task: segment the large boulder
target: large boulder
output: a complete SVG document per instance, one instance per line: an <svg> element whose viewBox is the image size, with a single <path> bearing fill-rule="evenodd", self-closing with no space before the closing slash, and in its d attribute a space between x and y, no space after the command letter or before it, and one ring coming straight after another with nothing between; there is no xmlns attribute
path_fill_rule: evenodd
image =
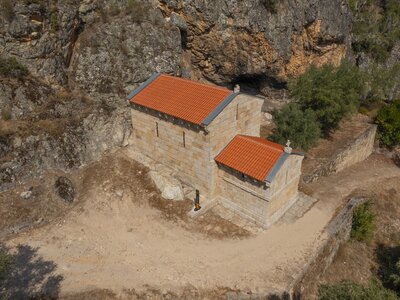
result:
<svg viewBox="0 0 400 300"><path fill-rule="evenodd" d="M145 6L146 21L141 22L133 21L130 15L122 14L115 18L111 18L106 22L98 22L96 26L88 27L77 39L69 68L70 72L70 83L88 93L98 92L105 94L119 94L122 99L141 83L148 79L154 71L172 74L179 74L182 52L180 31L177 27L167 23L159 9Z"/></svg>
<svg viewBox="0 0 400 300"><path fill-rule="evenodd" d="M150 171L150 176L153 181L157 187L161 192L162 197L168 200L183 200L184 196L183 189L181 183L176 178L172 177L172 175L165 171L158 171L152 170L154 171Z"/></svg>

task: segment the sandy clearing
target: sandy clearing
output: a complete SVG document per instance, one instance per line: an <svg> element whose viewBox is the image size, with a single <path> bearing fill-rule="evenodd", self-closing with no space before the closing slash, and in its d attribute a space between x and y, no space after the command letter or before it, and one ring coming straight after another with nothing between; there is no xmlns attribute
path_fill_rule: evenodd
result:
<svg viewBox="0 0 400 300"><path fill-rule="evenodd" d="M142 199L139 203L132 197L149 196L140 191L132 196L127 190L122 200L109 191L105 191L104 186L109 183L114 174L108 174L107 178L100 177L88 182L84 192L85 201L82 209L74 209L59 226L54 224L25 233L10 241L10 245L27 244L39 248L39 253L46 259L55 261L58 265L58 270L64 277L61 288L62 294L98 288L107 288L115 291L134 288L139 290L149 286L163 291L178 290L188 286L206 289L224 287L257 293L281 291L290 283L292 277L306 265L316 248L320 246L326 236L323 230L335 212L341 201L354 190L366 186L372 182L400 175L400 169L394 166L390 161L374 154L368 160L338 174L313 183L306 187L312 195L320 200L297 222L273 227L255 236L239 239L217 239L187 230L177 222L169 221L162 217L161 212L151 207ZM122 174L117 168L114 172Z"/></svg>

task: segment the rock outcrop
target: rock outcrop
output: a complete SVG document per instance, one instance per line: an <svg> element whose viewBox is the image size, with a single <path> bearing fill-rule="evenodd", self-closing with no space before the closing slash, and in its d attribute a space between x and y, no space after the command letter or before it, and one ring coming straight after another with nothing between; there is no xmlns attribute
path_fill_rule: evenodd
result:
<svg viewBox="0 0 400 300"><path fill-rule="evenodd" d="M0 34L0 56L5 57L14 57L29 69L31 75L23 78L6 78L0 74L0 158L0 189L12 187L18 181L31 176L36 176L42 171L48 168L71 169L98 159L104 152L117 147L125 146L131 131L130 112L125 98L128 93L151 75L155 71L178 74L180 62L180 34L177 28L166 23L161 11L148 5L138 20L136 12L127 13L121 10L126 4L119 2L118 15L113 15L109 1L61 1L46 5L45 2L23 1L10 2L13 9L12 14L0 14L0 23L2 27Z"/></svg>
<svg viewBox="0 0 400 300"><path fill-rule="evenodd" d="M231 0L201 1L179 0L160 0L163 11L181 30L184 48L188 53L194 75L205 78L216 83L223 84L240 81L259 81L260 86L287 81L288 77L295 76L303 72L310 63L323 64L329 62L337 65L344 56L350 42L351 14L345 2L341 1L322 0L302 1L287 0L281 1L267 1L253 0L247 1Z"/></svg>
<svg viewBox="0 0 400 300"><path fill-rule="evenodd" d="M30 176L35 176L47 168L72 169L98 159L105 151L125 145L130 134L130 114L124 101L108 99L110 101L97 101L88 96L63 90L56 90L34 78L8 79L0 77L0 109L3 117L8 115L7 120L0 120L0 189L14 186L15 182Z"/></svg>
<svg viewBox="0 0 400 300"><path fill-rule="evenodd" d="M125 98L127 94L150 76L155 71L184 76L230 86L236 82L255 86L258 92L269 94L276 87L282 88L289 77L299 74L311 63L338 63L345 54L349 43L351 16L345 2L337 0L284 1L236 0L195 1L189 0L118 0L48 1L2 0L0 11L0 57L14 57L29 69L31 75L19 79L6 77L0 74L0 108L2 117L0 131L0 190L28 176L32 176L47 168L71 169L93 161L110 149L126 145L131 130L130 113Z"/></svg>
<svg viewBox="0 0 400 300"><path fill-rule="evenodd" d="M17 58L20 62L28 67L33 74L45 78L50 82L56 84L65 84L67 81L67 69L73 50L75 41L79 34L83 29L83 24L82 19L79 14L78 7L74 1L51 1L49 5L45 5L43 1L4 1L1 3L11 3L12 10L7 12L2 11L3 16L0 20L1 33L0 34L0 55L11 55Z"/></svg>
<svg viewBox="0 0 400 300"><path fill-rule="evenodd" d="M128 94L141 83L148 79L153 72L163 72L173 74L179 74L182 51L180 33L178 28L166 22L160 10L149 5L144 7L139 17L135 11L129 13L122 11L114 17L110 16L106 22L99 21L92 25L88 26L80 36L77 41L69 70L70 86L76 87L89 93L118 94L123 97Z"/></svg>

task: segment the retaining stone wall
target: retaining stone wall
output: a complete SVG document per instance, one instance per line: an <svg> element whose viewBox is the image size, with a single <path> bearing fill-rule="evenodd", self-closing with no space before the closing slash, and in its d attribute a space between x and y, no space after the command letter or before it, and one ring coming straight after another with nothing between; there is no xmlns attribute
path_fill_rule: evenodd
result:
<svg viewBox="0 0 400 300"><path fill-rule="evenodd" d="M329 237L321 248L315 253L314 258L308 266L308 267L302 270L300 274L297 275L295 281L288 287L287 291L291 295L291 299L309 299L312 285L314 283L320 278L331 264L336 255L340 245L346 242L350 237L354 209L361 204L362 204L369 200L365 198L351 198L349 201L335 218L329 224L326 229L329 235Z"/></svg>
<svg viewBox="0 0 400 300"><path fill-rule="evenodd" d="M323 165L319 167L313 171L309 174L304 175L303 180L306 184L314 181L323 176L328 176L331 174L336 173L348 167L364 160L369 157L373 150L377 126L371 124L368 128L351 143L334 155L332 159Z"/></svg>

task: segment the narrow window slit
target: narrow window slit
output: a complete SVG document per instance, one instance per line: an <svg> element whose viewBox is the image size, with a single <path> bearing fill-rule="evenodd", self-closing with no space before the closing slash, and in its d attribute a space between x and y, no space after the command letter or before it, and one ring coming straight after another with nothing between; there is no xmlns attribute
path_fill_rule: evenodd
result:
<svg viewBox="0 0 400 300"><path fill-rule="evenodd" d="M185 149L186 145L185 136L185 132L183 132L183 146Z"/></svg>
<svg viewBox="0 0 400 300"><path fill-rule="evenodd" d="M158 138L159 136L159 126L157 121L156 123L156 134Z"/></svg>

